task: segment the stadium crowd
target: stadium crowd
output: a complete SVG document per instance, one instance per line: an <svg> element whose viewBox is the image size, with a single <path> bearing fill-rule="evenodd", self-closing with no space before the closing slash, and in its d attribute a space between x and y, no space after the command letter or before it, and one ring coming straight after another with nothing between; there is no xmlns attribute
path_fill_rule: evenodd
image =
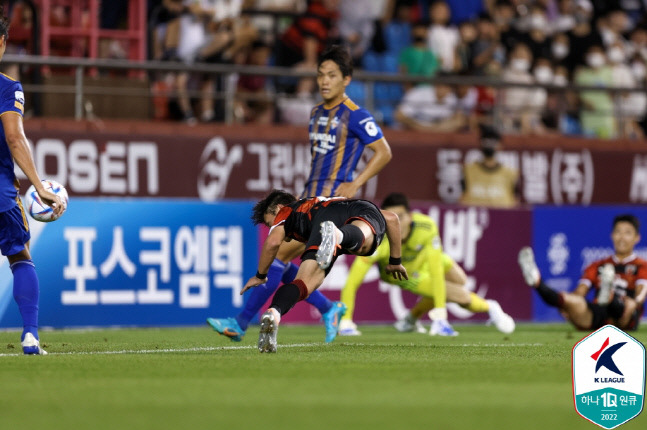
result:
<svg viewBox="0 0 647 430"><path fill-rule="evenodd" d="M473 130L484 116L497 121L505 133L556 133L606 138L624 137L643 138L646 127L647 97L644 91L613 91L613 88L644 89L647 66L647 2L642 0L218 0L148 0L149 60L183 62L189 71L155 76L150 87L171 93L160 116L192 123L224 120L224 103L218 94L235 91L234 120L239 122L307 124L309 108L318 102L314 79L241 75L227 78L190 72L192 64L200 63L289 67L314 74L317 55L332 44L341 43L349 48L357 69L372 72L399 73L430 79L429 83L376 82L371 88L357 79L348 87L348 95L359 105L373 102L376 119L389 126L417 130L442 131ZM117 43L106 43L99 56L121 58L125 49ZM54 5L50 21L65 21L65 8ZM100 22L120 25L108 13L112 8L101 8ZM460 78L461 85L441 83L445 77ZM24 18L12 20L13 31L19 32ZM469 85L487 80L505 85ZM572 85L602 88L576 91ZM60 47L56 54L65 56L65 46Z"/></svg>

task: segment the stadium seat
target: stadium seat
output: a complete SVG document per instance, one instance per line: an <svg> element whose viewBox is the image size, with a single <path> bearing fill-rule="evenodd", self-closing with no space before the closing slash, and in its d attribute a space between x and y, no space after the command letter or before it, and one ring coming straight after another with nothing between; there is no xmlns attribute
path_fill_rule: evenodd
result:
<svg viewBox="0 0 647 430"><path fill-rule="evenodd" d="M382 67L381 62L381 58L380 54L369 50L364 53L362 60L362 64L363 68L367 71L374 72L380 72Z"/></svg>
<svg viewBox="0 0 647 430"><path fill-rule="evenodd" d="M395 121L394 117L395 113L395 109L392 105L385 104L377 106L376 112L378 112L378 116L381 117L381 122L385 125L389 126L393 125Z"/></svg>
<svg viewBox="0 0 647 430"><path fill-rule="evenodd" d="M392 52L385 52L382 57L382 71L392 73L397 73L399 70L399 54Z"/></svg>
<svg viewBox="0 0 647 430"><path fill-rule="evenodd" d="M411 44L411 25L407 23L390 23L384 28L383 33L386 46L389 52L399 54L400 51Z"/></svg>
<svg viewBox="0 0 647 430"><path fill-rule="evenodd" d="M366 100L366 96L365 87L363 82L355 81L351 81L349 85L346 88L346 93L355 103L360 105L364 105Z"/></svg>

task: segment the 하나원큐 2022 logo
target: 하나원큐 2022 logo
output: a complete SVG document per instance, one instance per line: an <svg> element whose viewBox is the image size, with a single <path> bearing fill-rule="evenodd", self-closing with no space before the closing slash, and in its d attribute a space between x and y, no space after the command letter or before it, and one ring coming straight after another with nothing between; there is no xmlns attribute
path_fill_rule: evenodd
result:
<svg viewBox="0 0 647 430"><path fill-rule="evenodd" d="M586 419L606 429L613 429L639 415L643 409L645 389L645 348L640 342L614 326L606 325L583 339L574 346L572 354L574 403L577 412Z"/></svg>

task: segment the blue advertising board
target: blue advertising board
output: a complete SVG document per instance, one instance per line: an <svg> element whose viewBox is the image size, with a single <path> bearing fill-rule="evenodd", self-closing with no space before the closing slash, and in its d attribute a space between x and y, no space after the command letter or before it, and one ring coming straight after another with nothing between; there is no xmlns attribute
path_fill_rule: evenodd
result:
<svg viewBox="0 0 647 430"><path fill-rule="evenodd" d="M252 202L203 203L198 201L172 200L78 199L71 200L67 213L60 220L45 224L31 220L32 234L31 252L40 279L40 325L55 327L94 326L153 326L202 324L208 316L223 317L235 314L243 304L243 298L239 293L247 279L255 274L258 257L258 231L250 219ZM19 327L23 324L12 298L12 277L5 258L0 269L0 327Z"/></svg>
<svg viewBox="0 0 647 430"><path fill-rule="evenodd" d="M647 245L644 241L647 237L646 223L647 219L647 208L634 206L597 206L570 207L538 207L533 210L533 247L537 264L544 280L548 286L559 291L571 291L575 289L584 269L593 262L613 254L613 245L610 238L614 216L627 213L637 216L641 221L641 236L644 240L636 247L636 254L647 259ZM533 321L562 321L563 319L557 309L547 306L537 294L533 294Z"/></svg>

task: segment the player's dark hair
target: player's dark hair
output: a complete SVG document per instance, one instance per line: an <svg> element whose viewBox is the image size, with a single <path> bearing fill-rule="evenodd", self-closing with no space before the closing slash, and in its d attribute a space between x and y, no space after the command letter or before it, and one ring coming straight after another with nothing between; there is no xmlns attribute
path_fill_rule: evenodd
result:
<svg viewBox="0 0 647 430"><path fill-rule="evenodd" d="M5 38L5 43L8 37L9 25L10 24L9 20L4 14L4 8L1 4L0 7L0 36L4 36Z"/></svg>
<svg viewBox="0 0 647 430"><path fill-rule="evenodd" d="M381 205L381 209L382 208L397 206L404 206L408 212L410 211L409 202L407 197L402 193L397 192L393 192L386 196Z"/></svg>
<svg viewBox="0 0 647 430"><path fill-rule="evenodd" d="M273 212L278 204L286 205L295 202L296 198L291 194L285 191L275 189L266 197L257 203L253 208L251 218L255 225L261 224L265 222L264 217L266 213Z"/></svg>
<svg viewBox="0 0 647 430"><path fill-rule="evenodd" d="M493 126L486 124L479 124L479 128L480 136L481 139L489 139L499 141L501 140L501 136L499 132Z"/></svg>
<svg viewBox="0 0 647 430"><path fill-rule="evenodd" d="M635 229L637 234L641 233L640 232L640 223L639 219L635 216L630 214L622 214L616 216L613 221L613 228L615 228L618 223L621 222L627 222L631 224Z"/></svg>
<svg viewBox="0 0 647 430"><path fill-rule="evenodd" d="M330 60L336 63L339 67L343 77L352 76L353 70L353 62L350 54L348 50L344 47L340 45L332 45L323 52L320 56L318 60L317 68L319 68L324 61Z"/></svg>

